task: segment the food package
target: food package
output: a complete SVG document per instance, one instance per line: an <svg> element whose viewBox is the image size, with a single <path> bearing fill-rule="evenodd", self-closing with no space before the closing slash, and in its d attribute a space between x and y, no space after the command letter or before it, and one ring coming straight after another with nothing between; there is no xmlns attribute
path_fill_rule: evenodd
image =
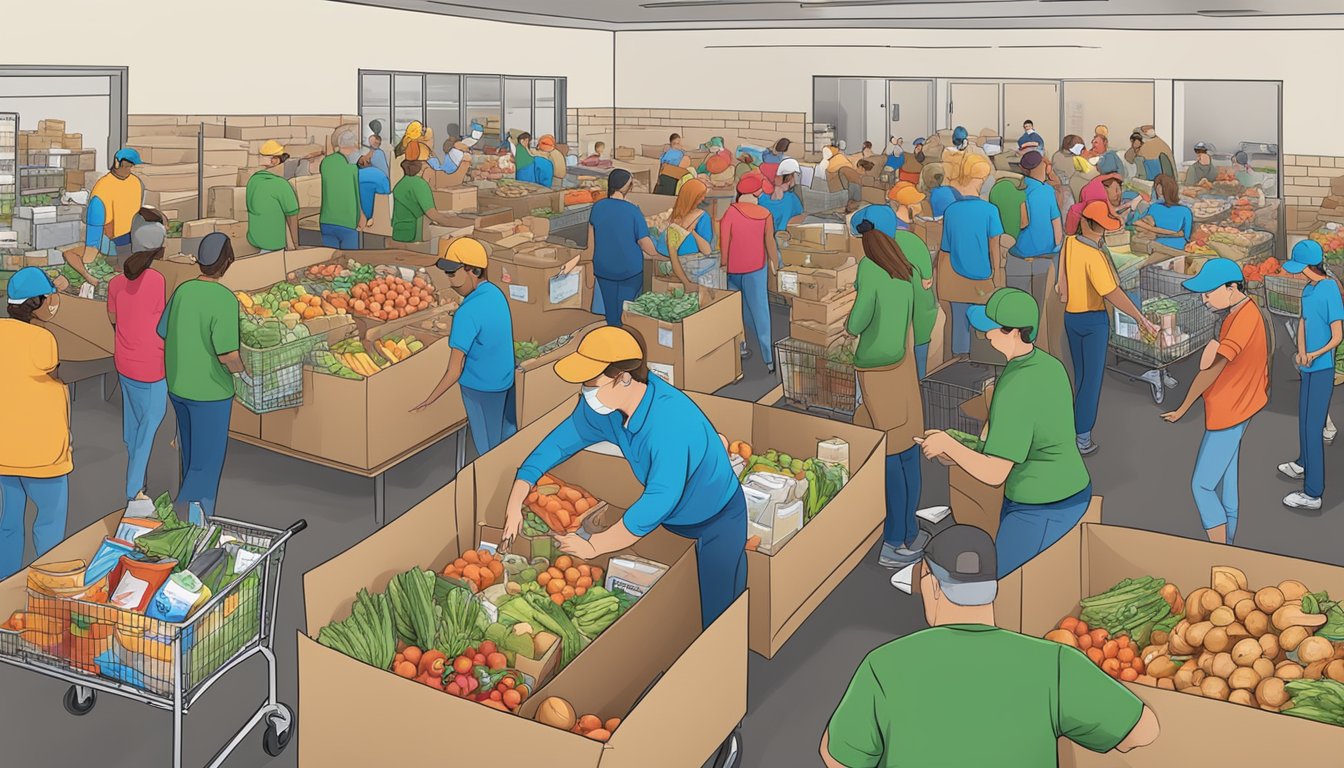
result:
<svg viewBox="0 0 1344 768"><path fill-rule="evenodd" d="M637 598L642 598L669 569L666 565L644 558L631 555L610 558L604 587L611 592L618 588Z"/></svg>
<svg viewBox="0 0 1344 768"><path fill-rule="evenodd" d="M848 474L850 470L849 461L849 446L847 442L839 438L832 438L818 442L817 453L817 460L829 464L839 464Z"/></svg>

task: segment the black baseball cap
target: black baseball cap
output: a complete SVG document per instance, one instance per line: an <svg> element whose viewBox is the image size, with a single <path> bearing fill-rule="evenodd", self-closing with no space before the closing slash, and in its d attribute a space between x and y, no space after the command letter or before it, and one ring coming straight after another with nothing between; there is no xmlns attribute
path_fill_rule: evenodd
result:
<svg viewBox="0 0 1344 768"><path fill-rule="evenodd" d="M962 606L977 606L991 604L997 595L997 561L994 541L988 533L974 526L958 524L941 531L931 539L925 547L924 558L942 591L952 603Z"/></svg>

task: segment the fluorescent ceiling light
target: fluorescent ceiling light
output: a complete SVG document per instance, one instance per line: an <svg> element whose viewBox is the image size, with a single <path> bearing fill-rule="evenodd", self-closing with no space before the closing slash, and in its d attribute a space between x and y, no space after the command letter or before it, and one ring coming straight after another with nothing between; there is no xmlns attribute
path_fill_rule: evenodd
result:
<svg viewBox="0 0 1344 768"><path fill-rule="evenodd" d="M1263 11L1258 9L1203 9L1195 11L1198 15L1214 17L1225 17L1254 16L1263 14Z"/></svg>

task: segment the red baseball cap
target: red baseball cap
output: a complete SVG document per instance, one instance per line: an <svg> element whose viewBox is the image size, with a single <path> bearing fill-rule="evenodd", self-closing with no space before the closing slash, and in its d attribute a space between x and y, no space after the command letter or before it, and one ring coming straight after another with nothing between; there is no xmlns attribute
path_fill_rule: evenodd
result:
<svg viewBox="0 0 1344 768"><path fill-rule="evenodd" d="M741 179L738 183L736 188L738 195L747 194L753 195L766 194L772 194L774 189L774 184L757 171L748 174Z"/></svg>

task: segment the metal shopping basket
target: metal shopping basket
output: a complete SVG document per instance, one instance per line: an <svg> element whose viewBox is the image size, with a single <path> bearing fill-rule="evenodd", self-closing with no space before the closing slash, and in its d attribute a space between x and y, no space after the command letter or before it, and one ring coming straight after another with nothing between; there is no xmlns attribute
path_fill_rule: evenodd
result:
<svg viewBox="0 0 1344 768"><path fill-rule="evenodd" d="M308 525L301 519L284 531L213 516L206 522L234 541L225 546L235 548L234 578L184 623L163 622L107 604L65 598L29 589L26 616L28 627L22 632L0 630L0 661L72 684L62 702L71 715L84 716L93 709L99 692L135 700L173 713L173 768L183 766L183 721L192 706L221 676L256 654L264 657L268 667L268 693L262 705L208 764L208 768L218 768L258 722L267 721L262 746L268 755L278 756L292 740L297 722L289 706L278 701L273 641L282 565L288 540Z"/></svg>
<svg viewBox="0 0 1344 768"><path fill-rule="evenodd" d="M1272 314L1288 317L1298 317L1301 313L1301 296L1306 283L1304 278L1279 275L1267 275L1264 280L1264 290L1266 305Z"/></svg>
<svg viewBox="0 0 1344 768"><path fill-rule="evenodd" d="M787 337L775 343L775 358L781 373L784 398L795 406L847 419L852 418L858 403L857 375L851 359L839 349L829 350L820 346Z"/></svg>
<svg viewBox="0 0 1344 768"><path fill-rule="evenodd" d="M961 409L966 403L982 395L997 376L998 368L966 361L959 361L941 367L929 373L921 383L925 429L949 430L954 429L976 436L980 435L984 425L981 421L969 416Z"/></svg>

